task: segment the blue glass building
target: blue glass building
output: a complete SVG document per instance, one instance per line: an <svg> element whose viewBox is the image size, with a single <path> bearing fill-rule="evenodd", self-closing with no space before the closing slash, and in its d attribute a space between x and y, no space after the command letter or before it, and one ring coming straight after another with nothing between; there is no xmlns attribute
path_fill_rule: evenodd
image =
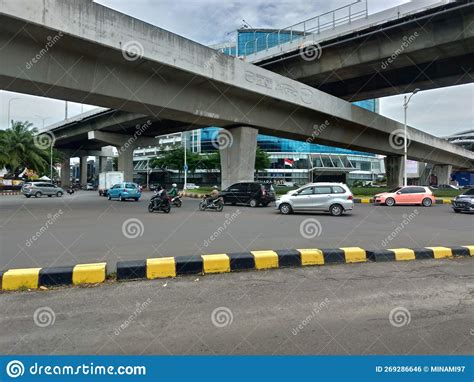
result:
<svg viewBox="0 0 474 382"><path fill-rule="evenodd" d="M298 183L303 183L309 180L315 180L314 175L320 180L336 180L350 183L355 180L372 181L383 171L381 160L374 154L359 152L347 149L259 134L257 138L257 143L260 148L270 154L272 164L270 169L264 174L259 175L267 181L278 179L282 181L292 181ZM297 32L279 31L264 29L239 29L234 44L225 44L215 47L225 54L236 56L245 56L277 45L291 40L302 33ZM195 152L208 153L216 150L216 141L219 128L215 127L210 127L201 130L199 136L194 138L190 137L189 148ZM373 99L355 102L354 105L361 107L374 112L378 112L378 100ZM290 169L286 164L288 159L294 162Z"/></svg>
<svg viewBox="0 0 474 382"><path fill-rule="evenodd" d="M339 181L351 184L354 180L373 181L382 175L384 170L381 158L375 155L341 148L259 134L257 138L257 146L269 154L271 162L270 168L256 175L260 181L305 183L309 181ZM297 32L281 31L262 29L240 29L231 43L226 43L212 47L228 55L237 56L243 56L263 50L291 40L302 33ZM187 149L197 153L209 153L217 150L217 138L220 127L209 127L203 129L185 132ZM356 102L353 104L374 112L378 112L378 100L373 99ZM206 179L206 174L198 171L193 180L198 183L209 183L216 184L216 179ZM137 158L136 171L143 171L146 166L146 160ZM181 141L181 134L178 139L178 134L170 135L172 142ZM148 155L144 150L143 155ZM177 183L181 181L176 178Z"/></svg>

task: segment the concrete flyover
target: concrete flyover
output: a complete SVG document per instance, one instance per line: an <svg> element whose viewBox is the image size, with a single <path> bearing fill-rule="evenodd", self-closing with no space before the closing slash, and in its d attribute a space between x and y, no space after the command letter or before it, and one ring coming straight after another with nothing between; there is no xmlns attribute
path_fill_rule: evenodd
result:
<svg viewBox="0 0 474 382"><path fill-rule="evenodd" d="M220 126L235 131L233 144L225 147L230 153L255 151L256 143L246 139L241 142L238 137L249 137L248 129L257 129L261 133L392 156L401 163L401 148L393 142L394 134L403 128L402 124L275 73L218 53L217 51L87 0L76 0L65 2L57 0L0 0L0 51L2 58L0 69L0 89L97 105L149 117L153 126L149 137L160 131L182 131L184 126L195 128L207 126ZM470 167L474 157L473 153L413 128L408 128L410 159L462 168ZM137 137L136 144L146 136L147 127L135 127L124 130L118 127L107 136L90 132L104 129L92 122L87 128L87 141L84 129L74 140L66 131L64 138L73 146L88 145L90 140L122 147L133 136ZM231 174L223 174L223 178L233 182L252 175L242 175L242 168L248 172L251 167L242 159L231 167L223 162L223 170L232 168ZM223 161L232 159L237 155L221 155ZM242 142L248 143L246 150L242 149ZM400 166L391 166L400 174ZM131 160L132 154L123 153ZM56 143L61 146L61 136Z"/></svg>
<svg viewBox="0 0 474 382"><path fill-rule="evenodd" d="M414 2L386 10L329 31L314 34L247 56L247 61L319 89L330 94L353 101L407 93L418 87L423 90L473 82L474 65L474 3L465 1L424 1ZM319 57L311 60L302 58L300 53L302 46L309 46L311 42L317 43L315 47Z"/></svg>

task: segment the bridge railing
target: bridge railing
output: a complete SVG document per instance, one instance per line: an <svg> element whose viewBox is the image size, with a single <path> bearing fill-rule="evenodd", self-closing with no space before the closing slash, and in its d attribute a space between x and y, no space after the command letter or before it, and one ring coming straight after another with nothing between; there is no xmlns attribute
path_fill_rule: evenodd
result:
<svg viewBox="0 0 474 382"><path fill-rule="evenodd" d="M260 51L279 46L285 43L304 38L309 35L317 35L324 31L337 28L338 26L349 24L354 21L359 19L368 17L367 0L359 0L355 2L292 25L288 27L277 30L258 37L253 40L247 41L244 46L244 52L239 56L246 56ZM259 46L259 41L265 45Z"/></svg>

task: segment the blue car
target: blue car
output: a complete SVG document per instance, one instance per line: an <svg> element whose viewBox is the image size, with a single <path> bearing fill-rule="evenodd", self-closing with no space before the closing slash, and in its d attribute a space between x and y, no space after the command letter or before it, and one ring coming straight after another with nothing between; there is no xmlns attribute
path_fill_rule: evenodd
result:
<svg viewBox="0 0 474 382"><path fill-rule="evenodd" d="M112 188L108 189L108 200L115 198L124 201L127 199L133 199L137 202L141 196L141 192L139 187L137 184L129 182L123 182L125 183L120 183L113 186Z"/></svg>

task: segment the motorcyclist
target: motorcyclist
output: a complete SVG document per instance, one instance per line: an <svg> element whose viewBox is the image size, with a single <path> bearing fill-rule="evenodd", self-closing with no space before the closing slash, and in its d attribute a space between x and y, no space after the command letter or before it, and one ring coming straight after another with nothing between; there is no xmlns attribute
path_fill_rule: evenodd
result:
<svg viewBox="0 0 474 382"><path fill-rule="evenodd" d="M206 198L207 205L209 205L215 200L219 197L219 192L217 187L215 186L214 185L213 189L207 199Z"/></svg>
<svg viewBox="0 0 474 382"><path fill-rule="evenodd" d="M173 182L172 187L168 193L168 194L170 197L172 199L178 195L178 192L177 185L178 184L174 183Z"/></svg>
<svg viewBox="0 0 474 382"><path fill-rule="evenodd" d="M155 208L159 208L162 203L169 203L169 200L167 192L165 188L160 185L156 188L155 192L157 196L156 200L155 201Z"/></svg>

